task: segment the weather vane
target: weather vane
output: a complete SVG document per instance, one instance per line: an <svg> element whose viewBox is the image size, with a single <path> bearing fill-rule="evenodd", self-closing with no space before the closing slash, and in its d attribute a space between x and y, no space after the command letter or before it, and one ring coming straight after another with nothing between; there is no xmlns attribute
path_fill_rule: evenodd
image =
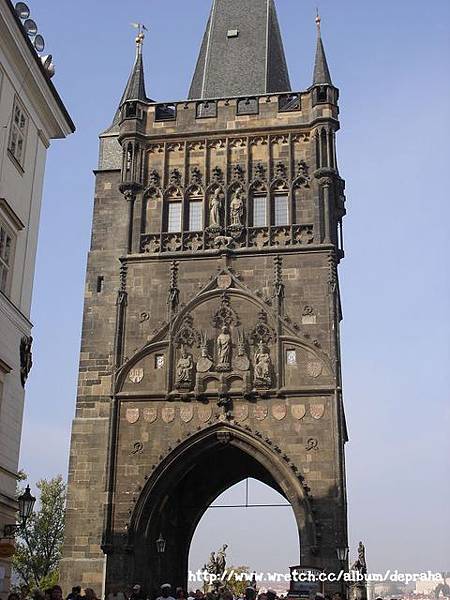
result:
<svg viewBox="0 0 450 600"><path fill-rule="evenodd" d="M138 30L138 34L136 37L136 42L138 53L141 49L142 45L145 38L145 31L148 31L148 29L144 24L140 23L131 23L132 27Z"/></svg>

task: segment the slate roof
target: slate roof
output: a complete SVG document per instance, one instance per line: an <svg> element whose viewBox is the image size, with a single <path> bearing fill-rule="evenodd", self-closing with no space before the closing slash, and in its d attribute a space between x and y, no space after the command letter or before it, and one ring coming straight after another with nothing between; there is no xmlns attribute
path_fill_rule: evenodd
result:
<svg viewBox="0 0 450 600"><path fill-rule="evenodd" d="M286 92L291 90L288 71L275 7L274 0L214 0L201 47L189 94L190 99L210 98L255 95L276 92Z"/></svg>
<svg viewBox="0 0 450 600"><path fill-rule="evenodd" d="M324 48L319 29L317 43L315 62L313 80L313 85L326 84L332 85L332 82L328 66Z"/></svg>

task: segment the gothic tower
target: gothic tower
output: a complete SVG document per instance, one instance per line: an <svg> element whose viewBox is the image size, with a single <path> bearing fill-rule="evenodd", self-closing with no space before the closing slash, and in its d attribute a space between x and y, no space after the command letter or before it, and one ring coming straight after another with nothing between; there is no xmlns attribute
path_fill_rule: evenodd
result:
<svg viewBox="0 0 450 600"><path fill-rule="evenodd" d="M186 583L188 551L195 528L210 503L227 488L251 476L279 491L292 504L300 539L299 564L339 571L336 548L347 545L344 445L347 438L342 398L339 329L341 314L337 266L343 255L344 182L338 172L334 138L338 128L338 90L332 83L318 24L318 37L313 83L306 91L292 92L273 0L214 0L187 101L164 103L152 101L146 95L142 54L143 34L137 37L136 60L112 126L100 136L100 163L97 171L91 247L88 262L77 405L72 434L67 520L62 576L65 587L78 582L92 587L140 582L150 593L163 578L178 586ZM166 540L165 552L158 554L156 539Z"/></svg>

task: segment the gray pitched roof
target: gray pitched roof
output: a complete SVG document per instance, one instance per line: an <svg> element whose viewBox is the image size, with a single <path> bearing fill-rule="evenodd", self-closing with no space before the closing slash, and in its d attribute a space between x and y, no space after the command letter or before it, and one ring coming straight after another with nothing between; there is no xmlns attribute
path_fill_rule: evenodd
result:
<svg viewBox="0 0 450 600"><path fill-rule="evenodd" d="M330 74L323 44L319 28L318 32L317 45L315 61L313 80L313 85L326 84L332 85L331 75Z"/></svg>
<svg viewBox="0 0 450 600"><path fill-rule="evenodd" d="M214 0L201 47L188 98L196 99L260 94L290 91L290 83L274 0Z"/></svg>
<svg viewBox="0 0 450 600"><path fill-rule="evenodd" d="M118 130L118 126L120 121L121 108L125 101L139 100L144 102L149 101L146 94L145 85L145 80L142 53L142 46L138 45L134 64L118 107L110 127L105 131L110 132L115 128Z"/></svg>
<svg viewBox="0 0 450 600"><path fill-rule="evenodd" d="M135 62L122 97L120 104L121 106L125 101L136 100L147 101L147 97L145 87L145 83L142 53L139 46L136 56Z"/></svg>

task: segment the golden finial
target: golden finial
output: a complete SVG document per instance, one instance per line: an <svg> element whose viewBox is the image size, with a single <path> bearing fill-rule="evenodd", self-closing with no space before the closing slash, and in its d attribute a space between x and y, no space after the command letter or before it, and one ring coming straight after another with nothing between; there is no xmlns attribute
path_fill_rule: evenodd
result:
<svg viewBox="0 0 450 600"><path fill-rule="evenodd" d="M138 30L138 34L135 39L136 47L137 54L141 54L142 50L142 46L145 38L145 34L144 31L148 31L147 27L144 24L140 23L132 23L131 26Z"/></svg>
<svg viewBox="0 0 450 600"><path fill-rule="evenodd" d="M321 22L321 18L319 13L319 9L317 7L316 9L316 18L315 20L318 32L320 35Z"/></svg>

